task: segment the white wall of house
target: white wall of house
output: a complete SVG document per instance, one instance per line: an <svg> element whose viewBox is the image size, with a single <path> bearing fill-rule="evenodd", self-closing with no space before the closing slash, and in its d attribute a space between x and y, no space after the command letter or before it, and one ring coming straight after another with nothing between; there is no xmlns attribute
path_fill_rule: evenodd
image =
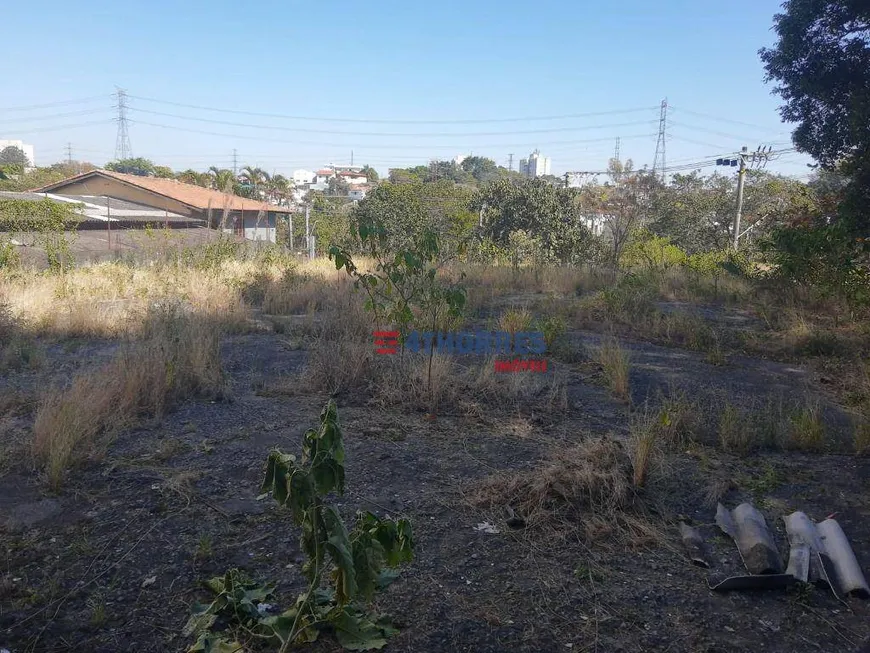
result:
<svg viewBox="0 0 870 653"><path fill-rule="evenodd" d="M365 198L366 194L366 189L351 189L348 193L348 198L356 200L361 200Z"/></svg>
<svg viewBox="0 0 870 653"><path fill-rule="evenodd" d="M312 171L303 169L293 171L293 181L295 185L303 185L312 183L315 179L316 173Z"/></svg>

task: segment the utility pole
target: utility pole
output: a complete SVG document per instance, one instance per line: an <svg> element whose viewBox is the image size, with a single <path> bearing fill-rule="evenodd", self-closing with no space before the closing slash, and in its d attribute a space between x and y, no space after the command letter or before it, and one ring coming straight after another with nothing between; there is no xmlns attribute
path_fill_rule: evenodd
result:
<svg viewBox="0 0 870 653"><path fill-rule="evenodd" d="M126 114L127 106L127 98L126 93L122 88L117 88L117 119L118 125L117 130L115 152L115 159L120 160L127 159L132 157L132 150L130 141Z"/></svg>
<svg viewBox="0 0 870 653"><path fill-rule="evenodd" d="M310 212L310 205L306 204L305 211L305 237L306 249L309 250L309 255L310 253L311 246L310 241L310 228L309 224Z"/></svg>
<svg viewBox="0 0 870 653"><path fill-rule="evenodd" d="M354 164L354 152L355 151L351 150L351 155L350 164L352 168Z"/></svg>
<svg viewBox="0 0 870 653"><path fill-rule="evenodd" d="M660 163L661 173L661 181L665 182L666 154L666 144L667 112L668 106L667 97L661 103L658 135L655 155L653 167L653 175L658 168Z"/></svg>
<svg viewBox="0 0 870 653"><path fill-rule="evenodd" d="M238 162L237 151L234 147L233 152L233 174L236 175L238 174Z"/></svg>
<svg viewBox="0 0 870 653"><path fill-rule="evenodd" d="M742 235L740 231L744 196L746 172L751 167L764 167L772 157L772 146L763 147L759 146L756 151L749 153L748 148L744 145L734 158L717 159L716 164L721 166L738 167L737 203L733 227L733 249L737 251L740 237L749 231L748 229Z"/></svg>
<svg viewBox="0 0 870 653"><path fill-rule="evenodd" d="M747 149L744 145L739 155L738 187L737 190L737 206L733 229L733 245L735 252L738 248L743 203L746 167Z"/></svg>
<svg viewBox="0 0 870 653"><path fill-rule="evenodd" d="M509 157L509 165L508 167L509 171L512 171L512 166L514 154L510 152Z"/></svg>

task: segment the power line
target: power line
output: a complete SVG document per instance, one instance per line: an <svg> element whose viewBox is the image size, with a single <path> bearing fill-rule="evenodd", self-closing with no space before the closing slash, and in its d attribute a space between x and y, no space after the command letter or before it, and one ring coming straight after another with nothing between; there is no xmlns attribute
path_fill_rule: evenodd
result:
<svg viewBox="0 0 870 653"><path fill-rule="evenodd" d="M341 135L363 137L470 137L557 133L603 129L650 124L648 120L614 124L592 125L576 127L565 127L495 132L363 132L328 130L243 123L195 117L135 108L130 108L135 113L142 113L191 121L228 126L275 131L281 131L312 134Z"/></svg>
<svg viewBox="0 0 870 653"><path fill-rule="evenodd" d="M236 139L255 140L298 145L312 145L326 147L345 147L347 143L326 143L318 141L305 141L277 139L266 136L261 137L235 134L221 133L136 120L129 120L130 123L186 132ZM502 147L531 147L551 145L560 145L601 142L612 142L612 136L599 138L571 140L565 141L513 143L493 143L476 146L480 149ZM369 149L430 149L434 148L459 150L468 149L469 145L465 144L435 145L378 144L364 145ZM648 138L650 134L641 134L639 135L623 136L622 139L635 138ZM460 137L464 134L453 134Z"/></svg>
<svg viewBox="0 0 870 653"><path fill-rule="evenodd" d="M107 113L111 110L107 108L101 108L97 109L90 109L66 113L55 114L22 118L8 118L0 119L0 123L13 123L18 124L23 122L25 123L62 118L90 115L101 113Z"/></svg>
<svg viewBox="0 0 870 653"><path fill-rule="evenodd" d="M98 99L106 99L111 96L101 95L75 99L50 103L10 107L0 107L0 111L4 112L38 110L36 109L50 108L75 104L80 104L92 101Z"/></svg>
<svg viewBox="0 0 870 653"><path fill-rule="evenodd" d="M267 113L189 104L144 97L131 94L129 97L138 100L173 106L214 112L292 120L299 120L369 124L475 124L559 120L642 112L653 110L657 107L644 107L552 116L534 116L510 118L432 120L386 119L351 118L341 118L317 116L305 116Z"/></svg>
<svg viewBox="0 0 870 653"><path fill-rule="evenodd" d="M677 111L677 113L684 113L721 122L725 122L748 127L755 128L766 131L770 130L769 126L766 127L752 123L726 118L718 117L713 115L672 106L671 109Z"/></svg>
<svg viewBox="0 0 870 653"><path fill-rule="evenodd" d="M111 124L115 121L112 118L107 120L101 120L52 126L32 129L17 129L18 133L23 134L28 134L62 130L94 125L100 125Z"/></svg>
<svg viewBox="0 0 870 653"><path fill-rule="evenodd" d="M705 127L674 121L670 124L677 126L698 131L701 131L728 138L742 140L747 139L746 135L742 135L742 136L727 132L723 132ZM786 134L789 132L775 132L776 135L781 135Z"/></svg>

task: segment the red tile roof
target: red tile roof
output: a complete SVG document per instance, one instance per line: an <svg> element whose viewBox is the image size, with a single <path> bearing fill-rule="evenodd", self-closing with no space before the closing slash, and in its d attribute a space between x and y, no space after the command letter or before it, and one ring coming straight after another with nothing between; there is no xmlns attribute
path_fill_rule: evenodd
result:
<svg viewBox="0 0 870 653"><path fill-rule="evenodd" d="M46 192L61 191L64 186L84 180L90 177L101 176L115 179L129 185L175 200L195 209L201 210L229 208L233 210L260 210L286 213L291 211L288 207L280 207L262 201L250 199L170 179L132 175L97 169L36 189L34 192Z"/></svg>

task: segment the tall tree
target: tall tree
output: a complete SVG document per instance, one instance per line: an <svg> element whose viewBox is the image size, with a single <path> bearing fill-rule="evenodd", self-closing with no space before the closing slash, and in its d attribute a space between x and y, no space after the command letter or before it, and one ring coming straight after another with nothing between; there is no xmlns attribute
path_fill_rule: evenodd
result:
<svg viewBox="0 0 870 653"><path fill-rule="evenodd" d="M140 157L125 159L110 162L105 165L105 169L116 172L141 176L149 176L155 174L155 166L153 162L148 159Z"/></svg>
<svg viewBox="0 0 870 653"><path fill-rule="evenodd" d="M580 203L583 211L598 215L603 219L612 247L612 261L618 262L623 249L634 231L642 226L649 216L653 196L659 184L654 174L645 169L640 171L633 170L633 164L630 159L623 163L612 158L609 163L609 171L610 181L602 185L591 185L581 188Z"/></svg>
<svg viewBox="0 0 870 653"><path fill-rule="evenodd" d="M534 177L517 183L504 179L489 183L479 193L471 206L481 213L485 234L497 245L510 248L517 242L531 239L540 244L541 254L538 259L564 263L583 262L591 236L583 222L575 190L555 186Z"/></svg>
<svg viewBox="0 0 870 653"><path fill-rule="evenodd" d="M365 175L368 182L377 182L379 179L379 174L374 168L369 165L365 165L362 170L362 173Z"/></svg>
<svg viewBox="0 0 870 653"><path fill-rule="evenodd" d="M774 48L760 50L760 56L765 66L768 81L777 82L774 91L786 101L779 111L784 119L798 124L792 137L797 148L812 155L825 169L840 165L852 178L844 215L855 229L870 228L870 4L865 0L786 0L782 12L774 17L774 28L779 38Z"/></svg>
<svg viewBox="0 0 870 653"><path fill-rule="evenodd" d="M208 173L210 177L210 187L221 192L232 192L236 178L233 171L212 166L209 169Z"/></svg>
<svg viewBox="0 0 870 653"><path fill-rule="evenodd" d="M4 165L17 166L23 168L32 165L24 151L16 146L6 146L0 153L0 165Z"/></svg>

